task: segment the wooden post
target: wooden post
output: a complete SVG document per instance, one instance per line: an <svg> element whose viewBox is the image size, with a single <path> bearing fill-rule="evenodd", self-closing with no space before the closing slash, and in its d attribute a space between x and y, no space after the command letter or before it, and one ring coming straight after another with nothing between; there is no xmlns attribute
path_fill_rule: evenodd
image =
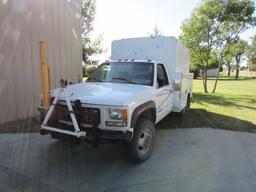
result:
<svg viewBox="0 0 256 192"><path fill-rule="evenodd" d="M46 48L45 43L44 41L40 41L40 49L41 63L41 67L42 85L42 96L43 94L42 102L42 106L44 109L48 109L50 105L50 92L49 71L48 66L46 60Z"/></svg>

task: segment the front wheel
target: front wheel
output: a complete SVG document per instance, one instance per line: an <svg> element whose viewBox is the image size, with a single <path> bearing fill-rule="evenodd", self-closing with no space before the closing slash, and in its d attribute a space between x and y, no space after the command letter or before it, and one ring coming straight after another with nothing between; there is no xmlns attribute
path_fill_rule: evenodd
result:
<svg viewBox="0 0 256 192"><path fill-rule="evenodd" d="M140 163L148 159L152 152L155 141L155 129L154 124L152 121L145 119L141 119L135 128L133 137L130 143L129 144L129 151L128 149L130 159L134 162L139 163Z"/></svg>

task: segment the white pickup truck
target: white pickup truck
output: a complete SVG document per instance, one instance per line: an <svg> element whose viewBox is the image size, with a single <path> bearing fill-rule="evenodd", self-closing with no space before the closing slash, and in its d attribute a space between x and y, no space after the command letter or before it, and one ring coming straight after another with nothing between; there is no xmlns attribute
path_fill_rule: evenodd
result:
<svg viewBox="0 0 256 192"><path fill-rule="evenodd" d="M97 143L113 142L128 143L128 154L133 162L143 162L151 155L155 141L156 136L155 131L155 125L171 112L185 113L190 107L190 101L192 97L192 84L193 74L189 73L189 50L187 49L173 37L160 37L154 38L147 37L143 38L136 38L117 40L112 42L112 49L111 60L105 62L99 66L94 74L84 83L70 85L50 91L53 99L52 105L41 126L41 134L48 134L57 139L64 135L69 135L80 139L84 137L87 141L97 145Z"/></svg>

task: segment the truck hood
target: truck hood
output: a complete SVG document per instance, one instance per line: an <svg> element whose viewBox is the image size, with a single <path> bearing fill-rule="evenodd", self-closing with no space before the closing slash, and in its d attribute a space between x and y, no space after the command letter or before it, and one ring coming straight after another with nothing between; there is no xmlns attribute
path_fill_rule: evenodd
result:
<svg viewBox="0 0 256 192"><path fill-rule="evenodd" d="M71 101L74 101L78 99L83 103L91 104L104 105L125 105L127 101L131 100L133 96L134 97L140 94L142 94L148 89L150 89L150 87L142 85L131 84L121 83L96 82L95 82L85 82L87 83L76 84L67 86L67 92L69 97ZM58 93L59 89L59 88L51 91L51 96L56 97ZM60 96L60 100L64 100L64 96L62 93Z"/></svg>

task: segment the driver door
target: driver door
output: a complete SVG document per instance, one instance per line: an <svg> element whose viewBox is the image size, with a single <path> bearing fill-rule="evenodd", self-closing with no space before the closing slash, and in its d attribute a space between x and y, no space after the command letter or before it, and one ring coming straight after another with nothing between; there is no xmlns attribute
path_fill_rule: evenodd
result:
<svg viewBox="0 0 256 192"><path fill-rule="evenodd" d="M164 118L164 117L170 113L173 105L172 100L173 102L173 89L171 84L170 86L170 81L169 81L167 73L163 64L157 64L157 70L156 93L156 104L157 118L157 122Z"/></svg>

